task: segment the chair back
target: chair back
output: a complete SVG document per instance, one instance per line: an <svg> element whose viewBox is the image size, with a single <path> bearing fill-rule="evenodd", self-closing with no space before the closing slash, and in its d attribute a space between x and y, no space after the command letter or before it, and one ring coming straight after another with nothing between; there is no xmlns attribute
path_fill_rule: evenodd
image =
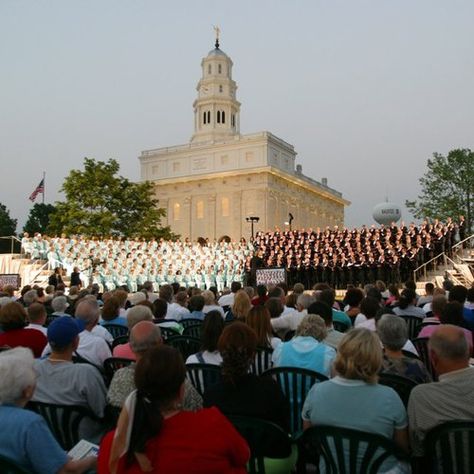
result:
<svg viewBox="0 0 474 474"><path fill-rule="evenodd" d="M0 472L3 474L28 474L23 468L18 465L13 461L9 459L2 456L0 456Z"/></svg>
<svg viewBox="0 0 474 474"><path fill-rule="evenodd" d="M394 389L400 397L406 409L411 391L417 384L414 380L400 375L383 372L379 374L379 383L382 385L388 386Z"/></svg>
<svg viewBox="0 0 474 474"><path fill-rule="evenodd" d="M283 459L289 457L291 453L291 439L290 435L277 425L268 421L260 419L240 416L229 416L228 418L240 434L247 442L250 448L251 454L247 467L248 473L252 474L257 473L265 473L264 457L267 457Z"/></svg>
<svg viewBox="0 0 474 474"><path fill-rule="evenodd" d="M262 376L271 376L279 385L283 393L289 402L290 416L290 429L293 436L299 433L302 429L302 423L301 414L304 402L311 387L316 383L328 380L326 376L317 372L302 368L288 367L276 367L262 372Z"/></svg>
<svg viewBox="0 0 474 474"><path fill-rule="evenodd" d="M173 337L180 336L180 334L177 329L175 329L171 327L164 327L160 326L160 329L163 340L166 341L169 339Z"/></svg>
<svg viewBox="0 0 474 474"><path fill-rule="evenodd" d="M88 418L98 421L98 418L89 410L82 406L74 406L58 405L46 403L29 401L27 408L32 410L41 415L45 420L56 439L63 448L68 451L80 441L80 425L83 419Z"/></svg>
<svg viewBox="0 0 474 474"><path fill-rule="evenodd" d="M417 337L420 330L423 319L419 316L413 315L402 315L398 317L400 317L404 319L407 325L408 335L408 339L412 340Z"/></svg>
<svg viewBox="0 0 474 474"><path fill-rule="evenodd" d="M333 323L332 323L335 330L343 333L347 332L350 327L345 323L341 321L334 321L333 319Z"/></svg>
<svg viewBox="0 0 474 474"><path fill-rule="evenodd" d="M450 421L434 428L427 433L425 440L425 449L427 457L431 460L432 466L436 466L436 472L439 474L462 474L474 472L474 421Z"/></svg>
<svg viewBox="0 0 474 474"><path fill-rule="evenodd" d="M103 365L104 367L104 372L107 384L109 385L116 371L127 366L128 366L134 362L133 360L125 358L112 357L105 360Z"/></svg>
<svg viewBox="0 0 474 474"><path fill-rule="evenodd" d="M117 345L121 345L125 344L129 342L129 336L128 334L126 335L115 337L112 343L112 351Z"/></svg>
<svg viewBox="0 0 474 474"><path fill-rule="evenodd" d="M265 347L258 347L254 360L250 367L250 372L255 375L261 375L265 371L272 367L272 359L273 349Z"/></svg>
<svg viewBox="0 0 474 474"><path fill-rule="evenodd" d="M184 325L183 335L188 336L190 336L199 339L201 338L202 324L202 322L194 322L191 324ZM188 321L190 320L186 320L184 321Z"/></svg>
<svg viewBox="0 0 474 474"><path fill-rule="evenodd" d="M165 342L179 350L183 357L184 361L191 355L199 352L201 344L200 340L196 338L188 336L183 336L179 335L170 337Z"/></svg>
<svg viewBox="0 0 474 474"><path fill-rule="evenodd" d="M429 338L416 338L412 340L412 342L416 349L421 359L431 376L433 381L438 381L438 376L432 364L429 352L428 346Z"/></svg>
<svg viewBox="0 0 474 474"><path fill-rule="evenodd" d="M103 327L108 330L111 335L112 335L114 339L121 336L127 335L129 331L128 327L122 325L116 324L103 324Z"/></svg>
<svg viewBox="0 0 474 474"><path fill-rule="evenodd" d="M183 319L178 323L185 329L189 326L194 326L192 325L198 324L202 325L203 322L204 321L198 318L185 318L187 319Z"/></svg>
<svg viewBox="0 0 474 474"><path fill-rule="evenodd" d="M354 474L376 474L380 472L380 468L383 462L392 456L401 461L406 461L407 457L401 451L392 440L380 435L350 429L331 426L313 426L304 432L301 443L305 452L306 461L316 465L320 465L318 452L325 467L326 474L337 474L341 473Z"/></svg>
<svg viewBox="0 0 474 474"><path fill-rule="evenodd" d="M216 365L210 364L201 364L198 363L194 364L186 364L187 377L198 393L202 396L207 388L220 382L222 378L221 367Z"/></svg>

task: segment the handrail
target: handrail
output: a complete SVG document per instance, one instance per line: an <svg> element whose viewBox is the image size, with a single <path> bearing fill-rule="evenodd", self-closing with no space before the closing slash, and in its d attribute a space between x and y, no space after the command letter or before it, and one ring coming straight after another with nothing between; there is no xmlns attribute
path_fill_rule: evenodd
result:
<svg viewBox="0 0 474 474"><path fill-rule="evenodd" d="M29 285L30 283L35 281L36 279L41 273L49 264L49 262L45 262L40 268L38 272L31 278L30 279L26 285Z"/></svg>
<svg viewBox="0 0 474 474"><path fill-rule="evenodd" d="M428 264L437 259L443 255L445 255L445 252L441 252L441 253L434 257L428 261L424 263L418 267L413 271L415 273L423 267L427 266Z"/></svg>
<svg viewBox="0 0 474 474"><path fill-rule="evenodd" d="M465 242L469 240L474 238L474 234L473 234L468 237L467 237L461 241L453 245L451 248L453 250L460 246L461 245Z"/></svg>
<svg viewBox="0 0 474 474"><path fill-rule="evenodd" d="M11 252L9 253L13 254L14 252L14 240L16 240L21 246L21 240L17 237L13 235L9 235L11 236L0 236L0 239L5 239L5 240L9 239L11 242Z"/></svg>

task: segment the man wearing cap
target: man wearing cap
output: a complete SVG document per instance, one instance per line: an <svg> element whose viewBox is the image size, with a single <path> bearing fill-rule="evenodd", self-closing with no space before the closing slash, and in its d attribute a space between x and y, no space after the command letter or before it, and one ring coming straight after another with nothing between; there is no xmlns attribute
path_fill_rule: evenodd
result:
<svg viewBox="0 0 474 474"><path fill-rule="evenodd" d="M63 316L53 321L48 327L47 334L51 352L47 358L35 361L35 369L38 375L37 384L32 400L35 401L60 405L77 405L87 407L99 418L103 418L106 401L106 388L101 374L98 369L89 364L73 364L72 357L80 344L80 335L84 330L85 326L83 321L74 319L68 316ZM90 440L95 439L100 430L100 426L91 420L87 420L81 427L81 436Z"/></svg>
<svg viewBox="0 0 474 474"><path fill-rule="evenodd" d="M100 313L99 306L96 300L85 298L79 302L75 312L76 320L80 320L84 326L84 330L79 335L79 344L75 351L76 354L82 357L98 367L102 367L104 360L112 356L110 348L105 340L100 336L93 334L93 330L99 319ZM43 357L49 355L52 349L49 343L43 351Z"/></svg>

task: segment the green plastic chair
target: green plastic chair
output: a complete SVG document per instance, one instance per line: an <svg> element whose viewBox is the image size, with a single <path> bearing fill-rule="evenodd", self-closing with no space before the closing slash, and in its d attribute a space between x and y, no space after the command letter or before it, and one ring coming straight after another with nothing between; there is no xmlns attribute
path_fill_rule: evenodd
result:
<svg viewBox="0 0 474 474"><path fill-rule="evenodd" d="M105 360L103 365L105 378L107 385L109 385L116 371L127 366L128 366L134 362L133 360L125 358L112 357Z"/></svg>
<svg viewBox="0 0 474 474"><path fill-rule="evenodd" d="M221 367L216 365L210 364L203 364L198 363L194 364L186 364L187 376L188 379L197 391L202 397L207 387L215 384L220 382L222 378Z"/></svg>
<svg viewBox="0 0 474 474"><path fill-rule="evenodd" d="M63 448L68 451L78 443L81 439L79 433L80 425L83 419L88 418L97 421L101 421L91 411L84 407L80 406L76 406L58 405L40 402L34 402L30 401L26 407L41 415L45 420L56 439Z"/></svg>
<svg viewBox="0 0 474 474"><path fill-rule="evenodd" d="M127 335L129 331L128 327L118 324L103 324L103 327L111 334L114 339L121 336Z"/></svg>
<svg viewBox="0 0 474 474"><path fill-rule="evenodd" d="M265 371L272 368L272 359L273 349L264 347L258 347L254 360L250 367L250 373L257 375L261 375Z"/></svg>
<svg viewBox="0 0 474 474"><path fill-rule="evenodd" d="M474 421L449 421L434 428L427 433L425 440L425 451L427 457L436 468L438 474L469 474L474 472Z"/></svg>
<svg viewBox="0 0 474 474"><path fill-rule="evenodd" d="M399 461L408 462L408 456L397 447L392 440L380 435L350 429L331 426L313 426L304 432L299 442L304 453L305 461L318 466L323 462L326 474L377 474L383 462L393 456Z"/></svg>
<svg viewBox="0 0 474 474"><path fill-rule="evenodd" d="M302 421L301 414L304 402L311 387L316 383L328 380L326 376L317 372L302 368L288 367L276 367L263 372L261 376L271 376L279 384L282 391L289 402L290 412L290 429L292 436L296 436L302 431Z"/></svg>
<svg viewBox="0 0 474 474"><path fill-rule="evenodd" d="M201 338L202 324L202 322L194 322L191 324L184 324L184 329L182 335L187 336L193 337L199 339ZM183 323L184 321L188 321L190 320L185 320L181 322Z"/></svg>
<svg viewBox="0 0 474 474"><path fill-rule="evenodd" d="M422 322L423 322L423 318L419 316L413 315L402 315L398 317L400 317L405 320L407 326L408 334L408 338L411 340L415 339L420 331Z"/></svg>
<svg viewBox="0 0 474 474"><path fill-rule="evenodd" d="M333 326L335 330L343 333L347 332L350 328L351 327L347 324L341 321L333 321Z"/></svg>
<svg viewBox="0 0 474 474"><path fill-rule="evenodd" d="M406 409L411 391L417 384L414 380L395 374L381 372L379 375L379 383L382 385L388 386L394 389L400 397Z"/></svg>
<svg viewBox="0 0 474 474"><path fill-rule="evenodd" d="M198 318L187 318L180 321L179 320L179 324L185 329L189 326L196 325L194 324L198 324L202 325L204 321Z"/></svg>
<svg viewBox="0 0 474 474"><path fill-rule="evenodd" d="M129 342L129 336L128 334L126 335L115 337L112 343L112 351L117 345L121 345L126 344Z"/></svg>
<svg viewBox="0 0 474 474"><path fill-rule="evenodd" d="M291 436L283 430L280 426L268 421L256 418L237 416L228 416L230 421L248 443L251 453L247 468L249 474L258 474L267 472L266 465L270 457L272 463L278 460L283 460L288 459L293 466L288 466L288 472L294 467L295 461L293 453Z"/></svg>
<svg viewBox="0 0 474 474"><path fill-rule="evenodd" d="M170 338L180 336L180 334L177 329L175 329L171 327L161 327L160 325L160 329L162 337L165 342Z"/></svg>
<svg viewBox="0 0 474 474"><path fill-rule="evenodd" d="M418 338L411 340L425 366L432 377L433 381L438 381L438 375L432 364L429 352L428 346L429 338L423 337L425 338Z"/></svg>
<svg viewBox="0 0 474 474"><path fill-rule="evenodd" d="M0 472L3 474L29 474L13 461L9 459L2 456L0 456Z"/></svg>
<svg viewBox="0 0 474 474"><path fill-rule="evenodd" d="M182 336L181 335L169 337L166 341L166 343L175 348L179 350L183 357L184 361L191 355L197 353L200 349L201 343L200 339L188 336Z"/></svg>

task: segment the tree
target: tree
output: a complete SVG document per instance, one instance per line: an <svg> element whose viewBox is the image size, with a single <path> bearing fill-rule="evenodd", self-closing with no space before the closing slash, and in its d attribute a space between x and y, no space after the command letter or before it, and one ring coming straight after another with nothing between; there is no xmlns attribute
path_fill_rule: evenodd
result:
<svg viewBox="0 0 474 474"><path fill-rule="evenodd" d="M33 234L37 232L46 233L49 225L50 220L50 216L56 209L54 205L50 204L36 203L31 209L26 223L23 229L24 232L28 232L29 234Z"/></svg>
<svg viewBox="0 0 474 474"><path fill-rule="evenodd" d="M450 151L446 157L438 153L433 153L433 158L428 160L427 164L428 170L419 181L422 190L417 200L411 201L407 200L405 204L417 218L428 218L445 220L449 217L456 219L463 214L466 219L466 230L470 233L473 226L474 172L474 153L469 149L456 149Z"/></svg>
<svg viewBox="0 0 474 474"><path fill-rule="evenodd" d="M14 236L16 231L17 223L17 219L11 219L9 211L6 206L0 203L0 236ZM6 239L0 239L0 253L11 252L11 242Z"/></svg>
<svg viewBox="0 0 474 474"><path fill-rule="evenodd" d="M87 236L107 236L111 235L128 237L161 238L175 238L168 227L160 227L160 220L165 214L165 210L158 208L158 200L154 197L152 182L133 183L118 175L119 165L116 160L110 159L106 162L84 158L84 171L78 170L72 170L66 178L61 189L66 198L65 202L56 202L56 209L50 217L49 233L81 234Z"/></svg>

